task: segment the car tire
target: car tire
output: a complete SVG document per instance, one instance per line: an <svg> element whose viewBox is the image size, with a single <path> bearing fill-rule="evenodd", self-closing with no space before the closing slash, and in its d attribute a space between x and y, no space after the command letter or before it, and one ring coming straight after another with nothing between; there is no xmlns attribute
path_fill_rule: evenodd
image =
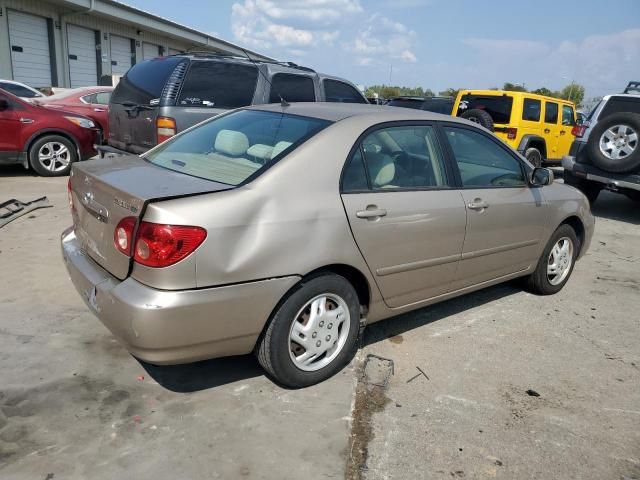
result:
<svg viewBox="0 0 640 480"><path fill-rule="evenodd" d="M564 170L563 177L565 184L572 186L582 192L587 198L591 206L594 204L603 188L602 184L577 177L567 170Z"/></svg>
<svg viewBox="0 0 640 480"><path fill-rule="evenodd" d="M525 158L535 167L542 167L543 160L541 152L535 147L530 147L525 150Z"/></svg>
<svg viewBox="0 0 640 480"><path fill-rule="evenodd" d="M357 343L360 324L360 304L357 293L351 283L343 277L335 274L322 274L304 280L280 302L259 340L255 352L259 362L269 375L282 385L291 388L302 388L324 381L340 371L352 359ZM338 311L334 321L332 311ZM316 310L316 316L312 315L312 310Z"/></svg>
<svg viewBox="0 0 640 480"><path fill-rule="evenodd" d="M471 121L479 124L488 130L492 132L494 131L494 123L492 118L490 114L483 110L479 109L471 109L461 114L460 117Z"/></svg>
<svg viewBox="0 0 640 480"><path fill-rule="evenodd" d="M36 140L30 147L28 151L29 164L33 170L42 176L51 177L68 175L71 169L72 164L78 160L78 156L76 147L74 143L65 137L58 135L46 135Z"/></svg>
<svg viewBox="0 0 640 480"><path fill-rule="evenodd" d="M640 168L640 114L624 112L608 116L598 122L590 133L587 145L587 152L593 164L603 170L614 173L624 173L633 171Z"/></svg>
<svg viewBox="0 0 640 480"><path fill-rule="evenodd" d="M525 278L525 285L526 289L533 293L541 295L551 295L560 291L571 276L580 247L580 243L574 230L570 225L563 224L558 227L549 240L539 260L534 272ZM555 264L555 269L550 268ZM553 275L552 271L558 272Z"/></svg>

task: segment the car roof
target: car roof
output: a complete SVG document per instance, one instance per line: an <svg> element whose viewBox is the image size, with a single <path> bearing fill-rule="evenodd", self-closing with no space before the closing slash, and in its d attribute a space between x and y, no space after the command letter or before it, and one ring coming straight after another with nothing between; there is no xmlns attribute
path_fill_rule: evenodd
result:
<svg viewBox="0 0 640 480"><path fill-rule="evenodd" d="M536 94L535 93L503 90L465 90L459 90L459 95L471 94L472 95L495 96L502 96L506 95L517 96L525 96L528 98L535 98L535 99L552 101L558 103L568 104L575 105L574 102L568 100Z"/></svg>
<svg viewBox="0 0 640 480"><path fill-rule="evenodd" d="M256 105L246 108L251 110L284 113L321 119L336 122L353 116L368 116L375 117L376 122L411 120L429 120L452 121L462 123L468 122L451 116L422 110L397 108L392 106L366 104L319 102L296 102L284 107L278 103L274 104Z"/></svg>

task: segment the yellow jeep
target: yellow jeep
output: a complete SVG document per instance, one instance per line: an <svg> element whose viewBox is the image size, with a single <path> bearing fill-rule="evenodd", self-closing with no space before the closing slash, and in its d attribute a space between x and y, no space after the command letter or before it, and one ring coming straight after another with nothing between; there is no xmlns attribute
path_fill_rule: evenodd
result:
<svg viewBox="0 0 640 480"><path fill-rule="evenodd" d="M530 93L498 90L460 90L454 104L452 114L478 123L492 131L507 144L521 153L535 166L540 166L544 161L553 162L560 162L563 156L568 155L574 136L571 131L576 124L575 104L569 101Z"/></svg>

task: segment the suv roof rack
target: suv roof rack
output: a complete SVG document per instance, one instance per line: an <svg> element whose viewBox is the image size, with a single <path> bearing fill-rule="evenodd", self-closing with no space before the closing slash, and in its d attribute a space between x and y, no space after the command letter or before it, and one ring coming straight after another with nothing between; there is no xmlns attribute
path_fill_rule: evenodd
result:
<svg viewBox="0 0 640 480"><path fill-rule="evenodd" d="M628 94L640 94L640 81L630 81L625 89L623 93Z"/></svg>
<svg viewBox="0 0 640 480"><path fill-rule="evenodd" d="M262 64L270 64L283 66L309 72L316 73L313 69L299 65L295 63L287 61L266 60L254 59L250 59L244 56L219 52L193 50L182 53L174 54L170 56L182 56L189 55L197 57L220 58L227 58L251 61Z"/></svg>

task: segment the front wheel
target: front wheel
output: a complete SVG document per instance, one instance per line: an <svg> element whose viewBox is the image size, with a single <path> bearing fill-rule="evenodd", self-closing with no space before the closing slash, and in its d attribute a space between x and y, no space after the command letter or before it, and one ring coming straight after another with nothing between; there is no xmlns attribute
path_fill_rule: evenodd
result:
<svg viewBox="0 0 640 480"><path fill-rule="evenodd" d="M533 273L525 278L525 284L528 290L539 295L550 295L559 292L564 286L568 280L573 270L580 246L577 236L573 228L566 224L562 224L552 235Z"/></svg>
<svg viewBox="0 0 640 480"><path fill-rule="evenodd" d="M78 160L77 150L73 142L59 135L47 135L36 140L30 147L28 152L29 162L32 168L41 176L61 176L68 175L71 169L72 163Z"/></svg>
<svg viewBox="0 0 640 480"><path fill-rule="evenodd" d="M259 362L266 371L280 383L287 387L298 388L309 386L329 378L342 369L350 360L355 349L359 332L359 316L360 306L357 294L351 283L341 276L333 274L324 274L303 281L297 289L289 293L277 308L257 345L256 352Z"/></svg>

